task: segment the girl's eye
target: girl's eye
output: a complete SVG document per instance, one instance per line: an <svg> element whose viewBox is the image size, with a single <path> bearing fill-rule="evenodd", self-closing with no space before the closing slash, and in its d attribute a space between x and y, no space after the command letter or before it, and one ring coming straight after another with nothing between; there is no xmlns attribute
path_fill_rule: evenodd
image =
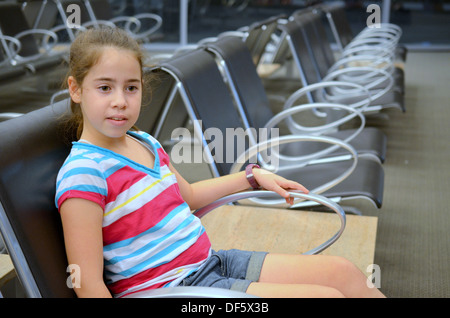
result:
<svg viewBox="0 0 450 318"><path fill-rule="evenodd" d="M129 92L134 92L138 90L138 87L136 86L128 86L127 89Z"/></svg>
<svg viewBox="0 0 450 318"><path fill-rule="evenodd" d="M107 86L101 86L100 85L99 90L103 92L107 92L111 89Z"/></svg>

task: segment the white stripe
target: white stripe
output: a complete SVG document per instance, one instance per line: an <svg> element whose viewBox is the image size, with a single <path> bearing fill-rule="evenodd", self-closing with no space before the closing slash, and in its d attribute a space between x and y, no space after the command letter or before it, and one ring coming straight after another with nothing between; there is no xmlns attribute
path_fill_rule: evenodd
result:
<svg viewBox="0 0 450 318"><path fill-rule="evenodd" d="M121 162L115 159L108 159L104 160L99 163L91 159L73 159L69 161L60 169L59 175L63 177L65 173L73 169L78 168L90 168L98 170L102 173L111 167L116 165Z"/></svg>
<svg viewBox="0 0 450 318"><path fill-rule="evenodd" d="M63 179L60 184L58 188L58 192L64 191L66 189L70 187L76 186L91 185L104 189L107 189L106 183L104 179L90 174L78 174Z"/></svg>

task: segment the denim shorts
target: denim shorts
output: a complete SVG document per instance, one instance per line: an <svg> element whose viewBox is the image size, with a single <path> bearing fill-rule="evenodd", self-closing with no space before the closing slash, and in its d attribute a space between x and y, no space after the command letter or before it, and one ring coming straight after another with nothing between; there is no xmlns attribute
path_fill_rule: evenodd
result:
<svg viewBox="0 0 450 318"><path fill-rule="evenodd" d="M223 288L243 292L245 292L250 284L259 280L260 275L266 252L254 252L233 249L229 250L212 251L211 257L200 269L184 279L180 282L179 286L197 286Z"/></svg>

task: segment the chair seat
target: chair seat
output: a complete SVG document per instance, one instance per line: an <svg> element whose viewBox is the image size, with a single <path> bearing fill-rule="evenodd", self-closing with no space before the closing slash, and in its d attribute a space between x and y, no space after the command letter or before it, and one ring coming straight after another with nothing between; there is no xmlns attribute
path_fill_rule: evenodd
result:
<svg viewBox="0 0 450 318"><path fill-rule="evenodd" d="M404 95L399 91L395 90L391 90L382 96L372 101L371 105L383 105L387 107L392 107L400 109L405 113L406 109L404 103Z"/></svg>
<svg viewBox="0 0 450 318"><path fill-rule="evenodd" d="M22 67L1 67L0 70L0 82L6 81L5 82L16 80L17 78L26 74L26 69Z"/></svg>
<svg viewBox="0 0 450 318"><path fill-rule="evenodd" d="M387 139L385 134L381 130L371 127L365 127L356 137L349 142L357 150L359 155L369 155L379 159L382 162L384 162L386 155ZM293 156L297 156L303 153L311 153L325 149L328 146L321 143L315 143L307 142L309 143L296 144L295 147L282 145L281 152L286 155ZM325 134L326 136L338 139L343 140L352 135L357 129L347 129ZM339 149L329 154L329 156L336 156L345 154L349 154L340 148Z"/></svg>
<svg viewBox="0 0 450 318"><path fill-rule="evenodd" d="M365 197L372 201L380 209L382 205L383 195L384 172L381 165L377 162L373 160L364 158L359 158L357 167L350 176L331 189L324 192L323 195L330 198L335 197L339 197L343 199L350 199L358 197ZM341 162L335 162L332 164L320 164L308 166L301 169L282 171L278 172L278 174L285 177L299 182L309 189L313 189L337 177L350 166L350 162L345 161Z"/></svg>

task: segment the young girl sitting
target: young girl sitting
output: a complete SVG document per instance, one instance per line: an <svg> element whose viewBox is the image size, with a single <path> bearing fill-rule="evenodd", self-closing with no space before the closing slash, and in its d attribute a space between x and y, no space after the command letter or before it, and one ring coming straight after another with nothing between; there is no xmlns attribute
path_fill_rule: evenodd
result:
<svg viewBox="0 0 450 318"><path fill-rule="evenodd" d="M72 150L58 174L55 200L61 216L69 264L76 264L80 267L81 286L74 289L79 297L121 297L151 289L173 286L207 286L231 289L267 297L375 297L384 296L375 288L368 288L364 274L348 261L339 257L327 256L281 255L234 250L214 252L200 220L190 213L226 195L251 188L245 172L190 184L170 164L169 156L152 136L134 128L141 108L142 95L146 82L143 77L143 55L139 45L122 30L113 27L83 31L71 45L68 81L73 119L78 126L79 140L73 142ZM258 168L253 168L254 182L285 197L288 203L292 203L287 190L298 190L308 192L302 185Z"/></svg>

